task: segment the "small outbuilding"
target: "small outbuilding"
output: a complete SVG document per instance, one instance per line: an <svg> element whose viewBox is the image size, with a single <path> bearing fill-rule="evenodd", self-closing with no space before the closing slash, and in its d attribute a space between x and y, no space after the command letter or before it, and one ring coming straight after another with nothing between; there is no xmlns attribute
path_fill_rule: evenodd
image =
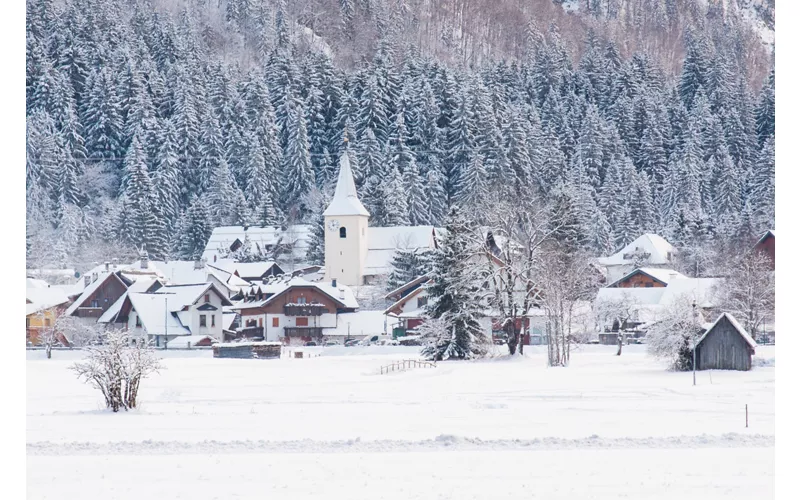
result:
<svg viewBox="0 0 800 500"><path fill-rule="evenodd" d="M733 316L724 312L703 335L698 341L696 348L696 361L698 370L714 369L748 371L752 366L752 357L755 353L756 343Z"/></svg>

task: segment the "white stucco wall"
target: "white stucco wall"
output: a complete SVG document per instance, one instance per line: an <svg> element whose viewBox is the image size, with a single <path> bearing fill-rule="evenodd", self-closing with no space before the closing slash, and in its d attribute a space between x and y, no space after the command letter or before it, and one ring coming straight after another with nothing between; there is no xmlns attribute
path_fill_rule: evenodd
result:
<svg viewBox="0 0 800 500"><path fill-rule="evenodd" d="M368 235L368 216L327 216L325 220L325 280L337 279L341 283L350 286L358 286L362 284L363 280L364 263L366 259ZM328 228L328 223L334 219L339 221L340 227L346 228L346 238L341 238L339 229L332 231Z"/></svg>

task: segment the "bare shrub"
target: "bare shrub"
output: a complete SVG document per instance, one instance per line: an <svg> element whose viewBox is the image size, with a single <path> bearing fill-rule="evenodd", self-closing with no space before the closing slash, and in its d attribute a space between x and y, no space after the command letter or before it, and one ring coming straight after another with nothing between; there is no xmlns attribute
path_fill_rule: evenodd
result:
<svg viewBox="0 0 800 500"><path fill-rule="evenodd" d="M80 379L99 389L103 394L107 407L118 413L121 407L126 410L136 408L138 392L141 380L162 368L156 356L152 343L146 342L131 338L127 331L111 330L104 336L105 344L86 348L88 355L85 361L76 363L71 367Z"/></svg>

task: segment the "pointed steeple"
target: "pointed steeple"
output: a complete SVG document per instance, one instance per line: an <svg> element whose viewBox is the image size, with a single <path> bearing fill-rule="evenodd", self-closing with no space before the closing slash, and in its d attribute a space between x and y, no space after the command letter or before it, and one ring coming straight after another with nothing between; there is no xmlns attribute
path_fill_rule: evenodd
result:
<svg viewBox="0 0 800 500"><path fill-rule="evenodd" d="M323 214L325 216L339 216L354 215L369 216L370 214L358 199L356 188L350 164L347 149L340 158L340 168L335 193L331 202Z"/></svg>

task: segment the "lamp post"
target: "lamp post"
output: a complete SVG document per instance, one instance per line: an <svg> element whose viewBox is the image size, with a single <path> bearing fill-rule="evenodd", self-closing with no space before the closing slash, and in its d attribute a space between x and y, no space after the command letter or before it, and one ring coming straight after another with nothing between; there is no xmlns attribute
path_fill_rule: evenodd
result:
<svg viewBox="0 0 800 500"><path fill-rule="evenodd" d="M694 340L693 353L693 386L696 386L696 353L697 339L696 332L693 331ZM692 305L693 311L693 319L696 319L696 301L693 301Z"/></svg>

